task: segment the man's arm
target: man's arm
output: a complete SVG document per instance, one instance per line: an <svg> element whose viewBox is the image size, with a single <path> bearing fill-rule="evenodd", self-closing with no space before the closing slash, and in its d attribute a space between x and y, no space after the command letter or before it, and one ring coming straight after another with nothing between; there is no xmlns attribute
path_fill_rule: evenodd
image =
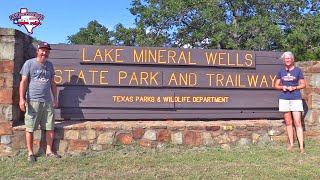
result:
<svg viewBox="0 0 320 180"><path fill-rule="evenodd" d="M28 82L28 77L24 75L22 75L22 78L20 82L19 91L20 100L19 101L19 106L22 111L26 111L26 107L27 103L25 99L26 90Z"/></svg>
<svg viewBox="0 0 320 180"><path fill-rule="evenodd" d="M51 89L53 97L53 100L54 108L57 108L58 107L57 94L57 88L56 84L53 77L52 79L51 77Z"/></svg>

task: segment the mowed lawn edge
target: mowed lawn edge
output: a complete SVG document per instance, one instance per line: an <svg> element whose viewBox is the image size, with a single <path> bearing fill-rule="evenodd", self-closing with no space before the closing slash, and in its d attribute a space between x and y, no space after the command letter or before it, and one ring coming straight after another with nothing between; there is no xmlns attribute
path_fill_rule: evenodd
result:
<svg viewBox="0 0 320 180"><path fill-rule="evenodd" d="M231 149L225 150L218 147L199 147L177 146L168 146L156 149L145 149L140 147L126 146L116 146L105 152L93 153L83 156L65 156L61 159L49 159L43 156L38 157L36 162L31 164L26 160L27 155L25 151L14 157L0 157L0 179L108 179L272 179L320 179L320 157L319 153L320 145L320 141L307 139L305 143L306 153L301 155L297 144L293 151L286 151L286 144L275 144L253 145L241 147L232 147Z"/></svg>

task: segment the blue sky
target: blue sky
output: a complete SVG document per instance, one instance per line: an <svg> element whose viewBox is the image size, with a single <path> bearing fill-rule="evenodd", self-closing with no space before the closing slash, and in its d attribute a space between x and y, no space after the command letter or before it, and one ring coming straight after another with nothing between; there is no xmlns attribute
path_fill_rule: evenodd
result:
<svg viewBox="0 0 320 180"><path fill-rule="evenodd" d="M27 34L27 30L22 26L20 27L10 21L9 16L14 13L20 12L20 8L27 8L29 12L36 12L45 16L44 20L41 21L42 25L35 28L34 27L32 36L38 39L52 44L63 43L67 43L67 37L78 32L81 27L85 28L90 21L96 20L110 30L114 30L114 26L119 23L121 23L126 27L134 27L134 16L130 13L129 9L131 6L131 0L102 0L80 1L57 0L51 1L29 0L16 0L12 1L6 0L1 0L0 11L0 28L13 28L21 31Z"/></svg>

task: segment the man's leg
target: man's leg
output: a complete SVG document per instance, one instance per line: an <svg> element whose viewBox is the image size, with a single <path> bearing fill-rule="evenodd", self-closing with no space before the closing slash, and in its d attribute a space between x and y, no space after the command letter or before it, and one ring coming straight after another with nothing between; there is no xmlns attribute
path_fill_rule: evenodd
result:
<svg viewBox="0 0 320 180"><path fill-rule="evenodd" d="M26 132L26 141L28 152L29 157L30 155L34 155L33 150L33 132Z"/></svg>
<svg viewBox="0 0 320 180"><path fill-rule="evenodd" d="M25 118L26 134L26 143L28 151L28 161L35 161L34 153L33 150L33 146L34 136L33 132L38 128L40 120L39 119L38 113L39 103L37 102L28 102L28 104L26 108Z"/></svg>
<svg viewBox="0 0 320 180"><path fill-rule="evenodd" d="M26 141L28 152L28 156L27 160L30 162L34 162L36 161L33 150L33 132L30 132L26 131Z"/></svg>
<svg viewBox="0 0 320 180"><path fill-rule="evenodd" d="M53 153L52 149L54 134L54 130L47 130L46 133L46 144L47 142L46 150L46 154L50 154Z"/></svg>
<svg viewBox="0 0 320 180"><path fill-rule="evenodd" d="M54 125L55 121L54 114L54 110L53 103L51 102L46 102L46 108L43 118L47 120L42 122L44 122L43 126L45 130L46 128L46 144L47 142L46 151L46 156L49 157L57 158L61 158L61 156L53 152L53 148L54 130Z"/></svg>
<svg viewBox="0 0 320 180"><path fill-rule="evenodd" d="M54 130L47 130L46 133L46 143L47 141L46 156L48 157L57 158L61 158L61 156L56 153L53 152L53 147L52 149L53 144L54 132Z"/></svg>

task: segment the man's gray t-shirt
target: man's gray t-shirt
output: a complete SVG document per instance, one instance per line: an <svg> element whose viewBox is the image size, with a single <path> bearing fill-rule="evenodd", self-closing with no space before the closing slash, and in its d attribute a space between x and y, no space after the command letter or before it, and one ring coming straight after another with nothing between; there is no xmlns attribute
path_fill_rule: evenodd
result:
<svg viewBox="0 0 320 180"><path fill-rule="evenodd" d="M27 88L26 94L26 98L29 102L29 100L33 101L42 102L52 101L51 94L51 80L54 76L54 69L52 63L48 61L43 65L38 63L35 58L26 61L22 68L20 72L21 75L24 75L28 77L29 85Z"/></svg>

